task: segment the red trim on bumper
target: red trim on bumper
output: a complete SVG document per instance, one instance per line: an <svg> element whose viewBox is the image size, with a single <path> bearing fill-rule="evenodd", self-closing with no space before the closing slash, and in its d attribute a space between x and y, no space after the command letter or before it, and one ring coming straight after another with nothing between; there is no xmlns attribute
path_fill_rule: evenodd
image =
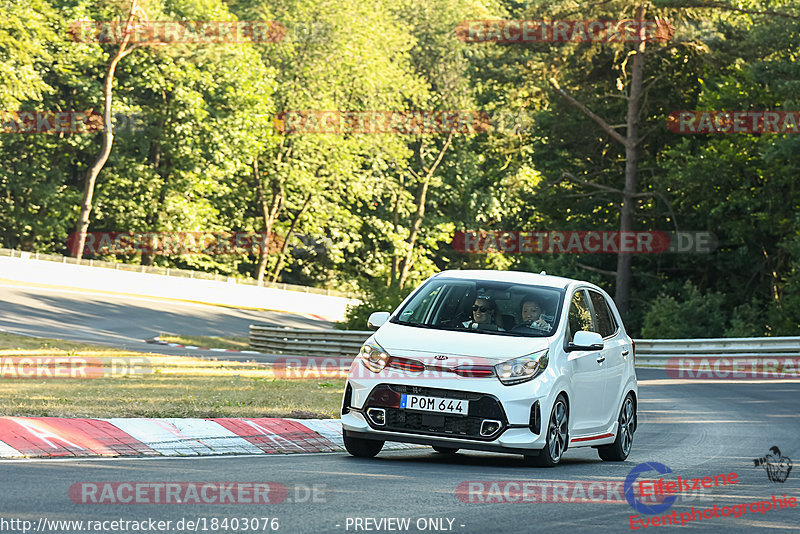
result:
<svg viewBox="0 0 800 534"><path fill-rule="evenodd" d="M606 434L595 436L576 438L569 440L572 442L577 442L594 440L607 438L612 436L614 435L610 433L606 433Z"/></svg>

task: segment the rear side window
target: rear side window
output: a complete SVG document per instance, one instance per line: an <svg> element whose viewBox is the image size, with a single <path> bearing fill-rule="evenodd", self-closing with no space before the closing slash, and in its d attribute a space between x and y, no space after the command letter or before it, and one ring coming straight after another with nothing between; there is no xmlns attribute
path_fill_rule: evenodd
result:
<svg viewBox="0 0 800 534"><path fill-rule="evenodd" d="M603 338L610 336L617 330L617 325L608 307L608 304L604 296L596 291L589 290L589 293L595 314L596 324L597 327L595 331L601 334Z"/></svg>
<svg viewBox="0 0 800 534"><path fill-rule="evenodd" d="M573 296L570 306L568 318L570 330L570 341L572 341L576 332L583 331L594 331L591 312L586 299L584 290L577 290Z"/></svg>

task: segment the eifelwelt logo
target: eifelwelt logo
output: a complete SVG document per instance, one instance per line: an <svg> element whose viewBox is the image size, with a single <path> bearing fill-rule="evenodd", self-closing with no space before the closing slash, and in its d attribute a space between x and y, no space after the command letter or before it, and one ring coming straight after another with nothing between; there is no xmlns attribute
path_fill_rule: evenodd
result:
<svg viewBox="0 0 800 534"><path fill-rule="evenodd" d="M665 465L657 462L647 462L635 466L629 473L625 480L624 487L624 495L629 505L641 514L653 515L662 513L670 508L674 503L678 496L666 497L661 503L651 504L646 504L637 498L635 494L635 484L640 474L651 471L655 471L660 474L672 473L671 469Z"/></svg>

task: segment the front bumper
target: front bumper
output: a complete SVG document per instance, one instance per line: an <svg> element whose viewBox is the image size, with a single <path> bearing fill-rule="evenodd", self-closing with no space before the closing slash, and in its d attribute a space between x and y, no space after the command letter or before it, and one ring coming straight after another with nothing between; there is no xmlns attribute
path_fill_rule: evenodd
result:
<svg viewBox="0 0 800 534"><path fill-rule="evenodd" d="M424 435L411 433L378 431L373 429L366 420L365 416L361 412L351 411L341 417L343 432L349 436L367 439L408 443L464 449L532 455L537 455L539 450L544 447L544 437L535 435L527 428L510 428L505 430L496 438L489 441L481 441L436 435Z"/></svg>
<svg viewBox="0 0 800 534"><path fill-rule="evenodd" d="M353 437L467 449L534 454L545 446L546 437L541 414L550 414L552 401L546 394L552 389L545 374L530 382L507 387L494 378L439 377L436 381L404 376L402 380L388 380L375 373L375 378L351 377L347 383L342 416L343 431ZM433 413L400 408L392 399L403 393L470 401L468 415ZM487 435L481 435L487 421L497 422L498 430ZM383 424L377 424L372 415L375 408L384 412Z"/></svg>

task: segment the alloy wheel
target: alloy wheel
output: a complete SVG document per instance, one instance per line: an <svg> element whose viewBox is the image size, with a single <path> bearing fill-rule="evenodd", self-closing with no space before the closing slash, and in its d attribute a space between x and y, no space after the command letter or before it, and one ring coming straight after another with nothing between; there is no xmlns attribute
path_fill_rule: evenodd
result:
<svg viewBox="0 0 800 534"><path fill-rule="evenodd" d="M565 401L558 399L552 413L548 429L549 439L549 449L550 455L553 461L558 462L566 448L567 432L567 410Z"/></svg>
<svg viewBox="0 0 800 534"><path fill-rule="evenodd" d="M627 397L620 414L619 427L619 431L621 434L621 441L620 443L623 454L627 455L630 451L633 438L633 405L631 397Z"/></svg>

